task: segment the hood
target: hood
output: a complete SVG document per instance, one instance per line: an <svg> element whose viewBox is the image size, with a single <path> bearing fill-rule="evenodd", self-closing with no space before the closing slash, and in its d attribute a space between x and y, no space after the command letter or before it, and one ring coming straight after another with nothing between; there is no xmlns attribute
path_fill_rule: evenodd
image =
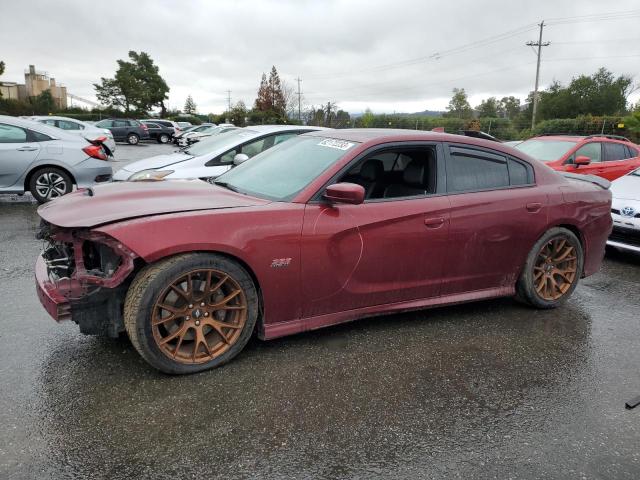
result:
<svg viewBox="0 0 640 480"><path fill-rule="evenodd" d="M82 190L66 195L39 207L38 214L46 221L57 226L70 228L91 227L138 217L190 211L266 205L271 202L241 194L197 180L176 180L157 182L131 182L115 183L97 186L91 189Z"/></svg>
<svg viewBox="0 0 640 480"><path fill-rule="evenodd" d="M194 156L181 152L175 152L170 154L160 155L148 158L133 162L123 167L124 170L132 172L137 172L149 169L156 169L191 159Z"/></svg>
<svg viewBox="0 0 640 480"><path fill-rule="evenodd" d="M614 198L636 200L640 200L640 175L633 175L629 174L618 179L612 182L611 190Z"/></svg>

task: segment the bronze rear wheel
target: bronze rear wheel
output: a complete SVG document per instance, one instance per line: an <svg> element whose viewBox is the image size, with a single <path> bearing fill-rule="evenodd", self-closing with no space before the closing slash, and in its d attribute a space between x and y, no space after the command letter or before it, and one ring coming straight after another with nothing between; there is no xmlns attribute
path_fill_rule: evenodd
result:
<svg viewBox="0 0 640 480"><path fill-rule="evenodd" d="M152 316L152 332L159 349L172 360L185 364L198 364L208 362L223 354L236 343L246 323L247 311L246 295L238 282L225 273L215 268L194 270L180 276L170 283L160 295L154 306Z"/></svg>
<svg viewBox="0 0 640 480"><path fill-rule="evenodd" d="M576 280L577 268L577 256L576 249L564 236L559 236L548 241L539 252L533 271L534 281L536 292L541 298L547 301L554 301L562 297L571 287Z"/></svg>
<svg viewBox="0 0 640 480"><path fill-rule="evenodd" d="M531 249L516 285L516 299L535 307L545 309L557 307L568 299L577 285L583 269L584 255L582 245L575 233L565 227L554 227L545 232L536 242Z"/></svg>

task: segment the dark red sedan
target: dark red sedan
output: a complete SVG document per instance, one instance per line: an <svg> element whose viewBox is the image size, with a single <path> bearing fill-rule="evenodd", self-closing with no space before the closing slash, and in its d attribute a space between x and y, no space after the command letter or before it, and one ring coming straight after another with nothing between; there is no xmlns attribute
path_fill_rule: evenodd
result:
<svg viewBox="0 0 640 480"><path fill-rule="evenodd" d="M39 208L43 223L41 234L48 242L36 266L37 288L42 303L55 320L74 320L84 333L116 336L126 331L140 354L153 366L167 373L191 373L218 366L237 356L255 330L260 338L269 339L369 316L510 295L538 308L554 308L570 297L579 279L599 270L611 224L609 183L596 177L567 178L512 148L480 139L429 132L364 129L308 133L269 150L220 177L215 186L198 180L111 184L71 194Z"/></svg>

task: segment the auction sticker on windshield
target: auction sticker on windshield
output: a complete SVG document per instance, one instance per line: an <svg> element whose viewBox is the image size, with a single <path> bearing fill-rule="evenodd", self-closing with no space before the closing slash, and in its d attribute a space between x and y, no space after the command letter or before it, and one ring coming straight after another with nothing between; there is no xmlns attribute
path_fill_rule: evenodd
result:
<svg viewBox="0 0 640 480"><path fill-rule="evenodd" d="M334 139L324 139L317 145L326 147L335 148L341 150L347 150L355 144L350 142Z"/></svg>

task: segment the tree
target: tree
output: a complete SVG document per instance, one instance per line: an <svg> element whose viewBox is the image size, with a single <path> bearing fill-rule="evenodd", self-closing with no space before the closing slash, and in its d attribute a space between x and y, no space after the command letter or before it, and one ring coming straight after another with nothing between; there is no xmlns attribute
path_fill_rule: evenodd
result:
<svg viewBox="0 0 640 480"><path fill-rule="evenodd" d="M359 124L364 128L370 128L374 126L375 118L375 116L369 108L366 108L363 114L359 119Z"/></svg>
<svg viewBox="0 0 640 480"><path fill-rule="evenodd" d="M228 114L229 120L235 125L243 128L246 124L246 119L248 112L245 103L242 101L237 101Z"/></svg>
<svg viewBox="0 0 640 480"><path fill-rule="evenodd" d="M476 109L478 113L478 118L497 118L498 114L499 102L495 97L491 97L482 101Z"/></svg>
<svg viewBox="0 0 640 480"><path fill-rule="evenodd" d="M94 84L96 95L100 102L111 107L122 108L127 114L133 109L144 113L155 106L160 106L163 114L167 112L163 103L167 98L169 88L164 80L159 74L159 69L147 53L141 52L129 51L129 61L117 60L118 68L114 78L101 78L100 84Z"/></svg>
<svg viewBox="0 0 640 480"><path fill-rule="evenodd" d="M504 97L500 100L499 105L499 113L504 117L508 119L514 119L520 112L520 99L513 96Z"/></svg>
<svg viewBox="0 0 640 480"><path fill-rule="evenodd" d="M452 98L449 103L447 109L448 111L447 116L458 118L470 118L472 115L472 110L468 100L468 98L464 88L459 89L454 87Z"/></svg>
<svg viewBox="0 0 640 480"><path fill-rule="evenodd" d="M185 114L190 115L195 115L197 111L197 107L191 95L188 95L185 102L184 109L183 109Z"/></svg>
<svg viewBox="0 0 640 480"><path fill-rule="evenodd" d="M580 115L618 115L626 112L627 98L632 89L632 78L623 74L617 78L605 68L601 68L591 76L582 75L573 78L568 86L564 87L560 82L555 81L545 90L540 93L540 100L539 104L541 119L560 118L573 118Z"/></svg>
<svg viewBox="0 0 640 480"><path fill-rule="evenodd" d="M255 104L255 109L262 112L268 112L278 117L286 117L287 101L283 90L283 86L275 66L273 66L268 78L263 72Z"/></svg>
<svg viewBox="0 0 640 480"><path fill-rule="evenodd" d="M50 90L49 89L42 91L39 95L30 98L30 102L34 110L35 111L41 114L48 114L54 112L57 108L54 100Z"/></svg>

